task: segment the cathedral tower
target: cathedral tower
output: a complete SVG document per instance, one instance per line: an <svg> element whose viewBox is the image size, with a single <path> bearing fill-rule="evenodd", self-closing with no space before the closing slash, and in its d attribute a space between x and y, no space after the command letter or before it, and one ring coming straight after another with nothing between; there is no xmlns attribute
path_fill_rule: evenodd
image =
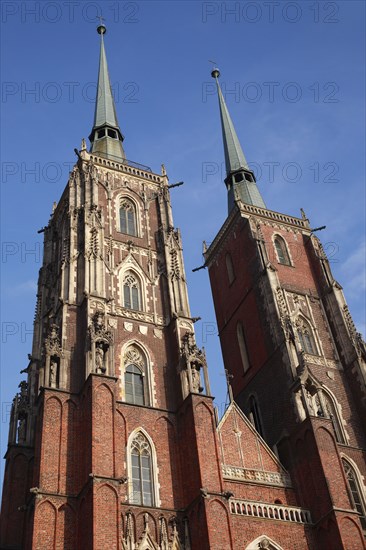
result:
<svg viewBox="0 0 366 550"><path fill-rule="evenodd" d="M39 275L33 346L26 371L27 375L13 401L3 494L1 548L74 549L190 548L192 533L201 532L191 548L203 548L199 537L208 537L205 528L195 528L197 507L204 516L200 488L206 485L205 477L211 476L213 491L222 492L216 458L211 469L204 464L209 456L216 457L212 401L204 352L196 347L193 323L189 308L180 233L174 226L169 191L170 185L164 166L159 174L126 159L110 85L104 43L105 25L98 28L101 39L97 98L89 152L84 139L64 192L44 230L44 256ZM202 427L199 416L211 418L211 439L209 426Z"/></svg>
<svg viewBox="0 0 366 550"><path fill-rule="evenodd" d="M219 85L219 70L213 69L212 76L217 83L227 175L225 181L228 193L229 215L205 255L205 263L208 267L225 367L231 376L234 399L270 447L274 450L290 473L296 488L300 504L310 510L319 548L335 549L363 547L366 530L366 508L365 493L366 347L361 335L357 333L339 283L334 278L322 246L304 212L298 217L272 211L266 208L244 156Z"/></svg>

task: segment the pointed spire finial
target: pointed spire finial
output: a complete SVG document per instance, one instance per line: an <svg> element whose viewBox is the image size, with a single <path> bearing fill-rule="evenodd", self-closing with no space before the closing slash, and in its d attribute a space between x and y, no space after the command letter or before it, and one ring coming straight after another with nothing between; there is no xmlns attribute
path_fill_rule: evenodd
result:
<svg viewBox="0 0 366 550"><path fill-rule="evenodd" d="M266 208L256 184L255 175L249 167L245 157L224 99L218 79L220 76L220 72L215 62L211 61L214 65L211 75L216 81L219 103L222 130L225 158L226 171L227 175L225 181L228 191L228 198L229 214L238 198L245 203L261 207Z"/></svg>
<svg viewBox="0 0 366 550"><path fill-rule="evenodd" d="M216 79L220 77L220 72L215 61L209 60L209 62L213 64L213 69L211 73L211 76Z"/></svg>
<svg viewBox="0 0 366 550"><path fill-rule="evenodd" d="M121 161L126 159L122 144L124 138L122 134L118 123L115 105L113 97L104 45L104 41L103 37L107 30L102 18L100 15L100 24L97 28L97 32L101 35L98 81L93 128L89 137L91 144L91 152L117 160Z"/></svg>
<svg viewBox="0 0 366 550"><path fill-rule="evenodd" d="M100 24L97 28L97 30L98 34L103 35L105 34L107 30L105 25L104 24L104 18L101 16L99 16L98 19L100 20Z"/></svg>

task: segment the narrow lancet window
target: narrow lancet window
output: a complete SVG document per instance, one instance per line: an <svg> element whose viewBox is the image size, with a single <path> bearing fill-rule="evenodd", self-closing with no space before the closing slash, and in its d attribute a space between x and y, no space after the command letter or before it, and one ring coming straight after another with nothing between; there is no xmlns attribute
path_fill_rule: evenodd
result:
<svg viewBox="0 0 366 550"><path fill-rule="evenodd" d="M136 276L130 271L125 274L123 281L123 303L124 307L134 310L141 310L141 290L139 282Z"/></svg>
<svg viewBox="0 0 366 550"><path fill-rule="evenodd" d="M337 410L337 406L334 402L330 395L324 391L322 393L322 398L324 405L324 416L332 421L333 426L337 442L342 444L345 443L345 438L342 430L338 412Z"/></svg>
<svg viewBox="0 0 366 550"><path fill-rule="evenodd" d="M120 214L120 232L133 236L137 236L136 213L135 207L131 201L126 199L122 201L119 212Z"/></svg>
<svg viewBox="0 0 366 550"><path fill-rule="evenodd" d="M245 373L249 368L250 367L248 354L245 340L243 327L240 321L237 325L237 335L238 343L240 351L241 359L244 371Z"/></svg>
<svg viewBox="0 0 366 550"><path fill-rule="evenodd" d="M128 403L140 405L151 405L151 392L150 383L151 379L149 375L149 359L139 346L132 344L126 348L123 357L123 363L124 367L123 372L123 384L124 390L123 395L123 399Z"/></svg>
<svg viewBox="0 0 366 550"><path fill-rule="evenodd" d="M275 236L274 243L277 255L278 261L281 264L290 266L291 264L287 248L287 246L283 238L279 236Z"/></svg>
<svg viewBox="0 0 366 550"><path fill-rule="evenodd" d="M154 506L153 474L152 469L152 451L149 443L146 438L142 433L138 433L133 440L131 444L131 463L132 485L132 491L130 500L133 504L149 506Z"/></svg>
<svg viewBox="0 0 366 550"><path fill-rule="evenodd" d="M352 467L349 462L342 458L342 462L345 473L350 491L352 498L354 507L360 515L360 519L361 525L363 530L366 531L366 512L365 501L359 482L358 477L355 471Z"/></svg>
<svg viewBox="0 0 366 550"><path fill-rule="evenodd" d="M144 392L143 375L140 369L134 364L127 365L125 372L125 388L126 402L141 405L145 404L144 396Z"/></svg>
<svg viewBox="0 0 366 550"><path fill-rule="evenodd" d="M226 264L228 276L229 284L231 284L235 279L235 274L232 259L230 254L228 252L226 255Z"/></svg>
<svg viewBox="0 0 366 550"><path fill-rule="evenodd" d="M301 319L301 322L298 323L298 327L297 332L300 344L303 351L308 354L316 355L317 353L311 327L309 325L305 320Z"/></svg>
<svg viewBox="0 0 366 550"><path fill-rule="evenodd" d="M251 396L249 400L249 418L251 422L254 426L258 433L263 437L263 430L260 418L259 410L258 405L254 396Z"/></svg>

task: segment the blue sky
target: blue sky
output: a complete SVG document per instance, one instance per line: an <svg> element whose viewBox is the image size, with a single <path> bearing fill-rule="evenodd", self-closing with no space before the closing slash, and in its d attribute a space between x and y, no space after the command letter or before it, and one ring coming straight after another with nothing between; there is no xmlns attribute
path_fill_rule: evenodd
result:
<svg viewBox="0 0 366 550"><path fill-rule="evenodd" d="M38 271L41 265L42 235L36 232L47 224L53 201L58 200L67 182L69 170L75 159L73 151L91 131L100 42L96 30L96 14L102 12L108 28L105 40L111 78L116 94L116 105L127 157L159 171L164 162L171 182L184 181L185 185L171 191L175 224L181 228L192 315L203 317L196 325L198 343L206 347L213 394L222 413L226 390L207 272L192 273L192 269L202 264L202 240L211 241L227 215L223 167L224 160L218 106L210 73L212 59L220 66L222 88L248 162L256 171L261 192L269 209L295 215L304 207L313 227L328 226L320 235L336 278L342 285L358 330L365 332L365 53L365 2L348 0L339 2L198 2L105 2L2 2L2 93L1 270L2 274L1 453L6 451L9 406L23 376L18 372L27 366L27 353L31 353L31 335Z"/></svg>

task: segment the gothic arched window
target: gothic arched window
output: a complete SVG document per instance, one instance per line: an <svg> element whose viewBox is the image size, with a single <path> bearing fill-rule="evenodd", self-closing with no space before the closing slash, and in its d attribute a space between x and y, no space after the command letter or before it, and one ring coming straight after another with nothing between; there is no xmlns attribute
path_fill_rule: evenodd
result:
<svg viewBox="0 0 366 550"><path fill-rule="evenodd" d="M136 211L134 204L128 199L123 199L120 205L119 213L120 219L120 232L133 236L137 236Z"/></svg>
<svg viewBox="0 0 366 550"><path fill-rule="evenodd" d="M126 402L136 404L145 405L144 392L143 373L141 371L135 364L131 364L126 367L125 373L125 392Z"/></svg>
<svg viewBox="0 0 366 550"><path fill-rule="evenodd" d="M226 259L226 266L228 275L229 283L230 284L234 281L235 277L235 274L232 259L230 254L228 252L226 255L225 261Z"/></svg>
<svg viewBox="0 0 366 550"><path fill-rule="evenodd" d="M130 502L137 505L154 506L155 502L154 494L153 475L153 470L152 449L146 437L140 432L138 432L133 439L130 448L132 489L130 495Z"/></svg>
<svg viewBox="0 0 366 550"><path fill-rule="evenodd" d="M138 346L133 343L131 343L125 350L123 354L123 377L122 384L124 388L122 398L128 403L143 405L150 405L152 397L151 395L149 367L149 361L144 351Z"/></svg>
<svg viewBox="0 0 366 550"><path fill-rule="evenodd" d="M291 265L290 259L285 240L281 237L280 236L276 236L274 240L274 243L277 255L278 261L280 264L287 265Z"/></svg>
<svg viewBox="0 0 366 550"><path fill-rule="evenodd" d="M365 501L359 481L358 477L354 469L348 461L342 458L342 463L352 498L354 507L360 515L360 520L363 530L366 531L366 510Z"/></svg>
<svg viewBox="0 0 366 550"><path fill-rule="evenodd" d="M238 343L240 351L241 358L244 371L245 372L249 369L250 365L247 350L244 334L243 327L240 321L237 325L237 335Z"/></svg>
<svg viewBox="0 0 366 550"><path fill-rule="evenodd" d="M297 324L297 332L300 344L303 351L308 354L316 355L317 353L315 343L310 325L302 318Z"/></svg>
<svg viewBox="0 0 366 550"><path fill-rule="evenodd" d="M251 422L254 426L258 433L263 437L263 431L262 424L260 418L259 410L258 405L254 396L252 395L249 400L249 418Z"/></svg>
<svg viewBox="0 0 366 550"><path fill-rule="evenodd" d="M331 419L333 426L337 442L341 443L345 443L345 439L341 425L341 423L338 412L337 407L332 397L326 392L322 390L322 399L324 407L324 417Z"/></svg>
<svg viewBox="0 0 366 550"><path fill-rule="evenodd" d="M133 272L129 271L124 275L123 282L123 303L124 307L134 310L141 310L141 289L140 284L138 279Z"/></svg>

